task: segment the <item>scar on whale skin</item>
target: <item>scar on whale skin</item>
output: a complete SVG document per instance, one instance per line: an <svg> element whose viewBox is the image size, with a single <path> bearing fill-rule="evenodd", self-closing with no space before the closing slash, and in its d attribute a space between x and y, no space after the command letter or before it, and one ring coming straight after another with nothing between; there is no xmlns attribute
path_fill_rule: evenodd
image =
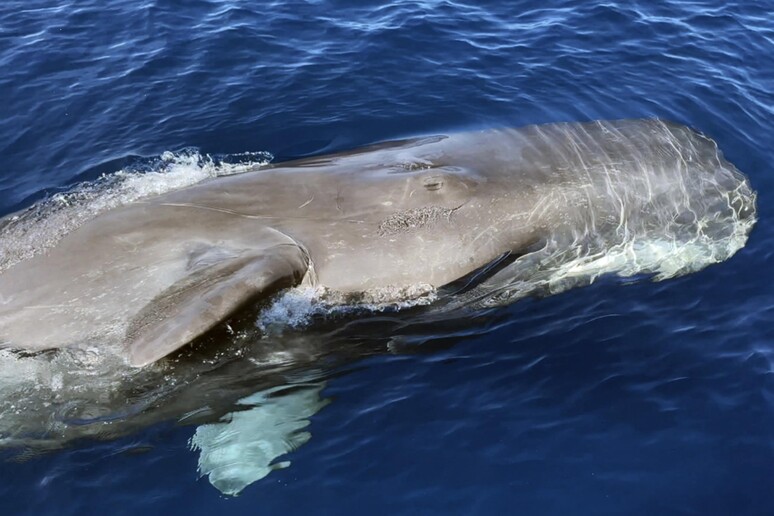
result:
<svg viewBox="0 0 774 516"><path fill-rule="evenodd" d="M443 219L450 220L454 212L458 210L461 206L454 208L448 208L436 206L426 206L426 207L410 209L397 212L381 222L378 227L378 234L381 236L387 236L406 232L418 229L432 225Z"/></svg>

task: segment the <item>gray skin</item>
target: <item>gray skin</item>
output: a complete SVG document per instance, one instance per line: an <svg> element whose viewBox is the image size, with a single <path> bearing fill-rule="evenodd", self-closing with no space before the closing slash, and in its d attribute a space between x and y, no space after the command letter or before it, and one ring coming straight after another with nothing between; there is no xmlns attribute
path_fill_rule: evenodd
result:
<svg viewBox="0 0 774 516"><path fill-rule="evenodd" d="M342 293L400 297L417 285L442 287L507 254L522 255L556 242L594 241L630 231L668 230L714 213L742 218L755 217L755 197L743 176L720 156L713 141L687 128L651 119L579 124L557 124L454 134L390 142L346 153L282 163L243 174L218 178L111 210L83 224L46 251L12 265L0 274L0 338L6 347L33 351L65 347L107 345L135 366L149 365L201 336L239 310L286 287L302 284L317 285Z"/></svg>

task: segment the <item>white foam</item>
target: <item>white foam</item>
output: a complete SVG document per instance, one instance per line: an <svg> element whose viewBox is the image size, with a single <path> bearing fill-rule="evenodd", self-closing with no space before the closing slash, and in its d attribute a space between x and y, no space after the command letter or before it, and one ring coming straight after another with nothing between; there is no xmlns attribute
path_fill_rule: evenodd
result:
<svg viewBox="0 0 774 516"><path fill-rule="evenodd" d="M290 289L277 296L270 306L261 311L255 325L266 335L280 334L284 328L302 328L310 324L315 317L337 315L360 312L379 312L403 309L415 306L424 306L433 303L438 297L435 289L427 284L420 284L403 288L394 288L388 287L370 290L358 295L357 301L345 295L321 286L313 287L298 287Z"/></svg>

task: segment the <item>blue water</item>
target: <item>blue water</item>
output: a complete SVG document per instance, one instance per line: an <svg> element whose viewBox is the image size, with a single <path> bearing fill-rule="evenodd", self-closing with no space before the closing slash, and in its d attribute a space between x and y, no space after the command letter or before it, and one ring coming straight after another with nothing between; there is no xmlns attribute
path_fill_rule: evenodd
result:
<svg viewBox="0 0 774 516"><path fill-rule="evenodd" d="M238 497L225 496L197 474L197 455L188 445L196 427L176 424L173 417L108 440L85 439L29 459L0 462L0 514L305 514L774 515L774 239L772 203L774 150L774 4L769 0L632 1L420 1L288 0L258 3L245 0L76 0L5 0L0 11L0 211L6 214L66 188L187 147L218 156L265 150L279 160L346 149L395 137L471 128L610 118L665 117L711 134L730 161L748 175L759 196L759 221L746 247L730 260L686 277L659 283L609 280L549 298L522 301L445 329L400 337L401 349L357 341L360 349L321 374L321 396L330 403L309 416L309 440L276 460L292 463L245 487Z"/></svg>

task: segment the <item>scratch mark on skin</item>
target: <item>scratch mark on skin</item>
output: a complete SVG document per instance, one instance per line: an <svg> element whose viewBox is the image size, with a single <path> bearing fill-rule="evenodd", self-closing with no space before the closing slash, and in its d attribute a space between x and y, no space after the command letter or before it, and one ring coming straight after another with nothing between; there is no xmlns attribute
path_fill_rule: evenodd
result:
<svg viewBox="0 0 774 516"><path fill-rule="evenodd" d="M314 199L314 194L311 198L297 208L297 209L301 209L305 207L311 203Z"/></svg>
<svg viewBox="0 0 774 516"><path fill-rule="evenodd" d="M487 226L486 228L478 232L475 237L471 240L470 245L471 248L476 248L476 245L479 240L487 236L491 239L490 240L497 244L501 247L504 247L504 243L499 236L496 229L492 226ZM483 247L479 245L478 248Z"/></svg>
<svg viewBox="0 0 774 516"><path fill-rule="evenodd" d="M336 185L336 193L335 202L337 210L337 211L342 212L342 209L340 203L340 187L338 183Z"/></svg>
<svg viewBox="0 0 774 516"><path fill-rule="evenodd" d="M454 208L448 208L437 206L428 206L401 211L395 213L380 223L378 227L378 235L383 236L392 235L426 227L434 224L439 220L444 217L449 223L454 213L465 205L468 201Z"/></svg>

